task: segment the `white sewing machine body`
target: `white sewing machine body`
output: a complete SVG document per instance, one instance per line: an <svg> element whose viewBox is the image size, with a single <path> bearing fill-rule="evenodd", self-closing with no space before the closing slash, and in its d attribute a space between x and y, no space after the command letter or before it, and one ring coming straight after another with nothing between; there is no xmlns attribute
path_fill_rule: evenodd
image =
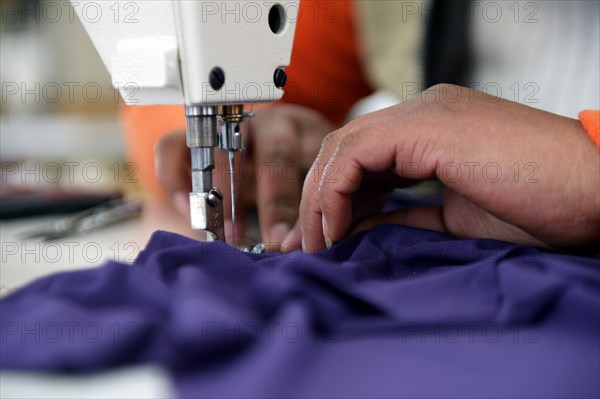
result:
<svg viewBox="0 0 600 399"><path fill-rule="evenodd" d="M273 83L274 72L289 65L298 11L299 0L259 1L157 0L145 1L117 0L113 1L73 0L71 4L94 44L111 76L113 84L119 90L125 102L130 105L171 104L203 105L244 104L276 101L282 97L284 91ZM214 68L221 68L225 77L224 85L219 91L210 87L209 75ZM269 21L270 17L279 21L274 32Z"/></svg>
<svg viewBox="0 0 600 399"><path fill-rule="evenodd" d="M240 128L242 121L251 114L244 113L243 104L271 102L281 98L286 80L285 67L289 65L296 22L299 15L299 0L254 1L170 0L150 0L142 1L120 0L110 1L72 0L71 3L110 73L113 84L128 105L185 104L187 145L191 150L193 191L190 195L191 224L194 229L208 231L208 239L224 239L223 195L218 188L213 187L214 147L229 151L230 167L233 171L234 153L245 149ZM232 215L235 223L234 181L231 179Z"/></svg>

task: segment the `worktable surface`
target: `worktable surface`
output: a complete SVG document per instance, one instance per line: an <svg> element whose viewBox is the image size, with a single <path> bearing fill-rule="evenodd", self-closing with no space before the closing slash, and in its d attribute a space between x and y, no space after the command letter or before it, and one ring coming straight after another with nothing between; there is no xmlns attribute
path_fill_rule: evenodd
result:
<svg viewBox="0 0 600 399"><path fill-rule="evenodd" d="M58 216L52 216L8 221L1 221L0 226L0 238L2 250L0 268L0 295L3 296L40 277L54 273L101 266L108 260L115 260L131 263L143 248L149 237L149 233L145 232L139 219L131 220L90 233L76 236L67 237L58 241L46 242L39 239L23 240L23 233L47 226L51 221L55 220Z"/></svg>

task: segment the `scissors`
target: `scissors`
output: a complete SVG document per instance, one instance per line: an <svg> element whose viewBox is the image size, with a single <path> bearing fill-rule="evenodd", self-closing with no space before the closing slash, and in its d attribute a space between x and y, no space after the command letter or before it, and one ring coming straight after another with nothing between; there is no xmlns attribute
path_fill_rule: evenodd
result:
<svg viewBox="0 0 600 399"><path fill-rule="evenodd" d="M47 227L33 231L29 231L22 234L21 238L26 240L37 239L44 241L49 241L58 240L66 237L90 232L140 216L142 207L140 201L129 199L118 198L101 205L94 207L79 213L61 218L54 221Z"/></svg>

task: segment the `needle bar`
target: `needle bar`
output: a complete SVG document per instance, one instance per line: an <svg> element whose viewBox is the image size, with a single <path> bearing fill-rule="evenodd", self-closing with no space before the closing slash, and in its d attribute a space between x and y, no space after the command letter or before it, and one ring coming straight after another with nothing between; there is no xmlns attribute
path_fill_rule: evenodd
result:
<svg viewBox="0 0 600 399"><path fill-rule="evenodd" d="M236 214L236 205L235 182L235 171L234 166L235 151L228 151L229 160L230 174L230 186L231 204L233 232L235 232Z"/></svg>

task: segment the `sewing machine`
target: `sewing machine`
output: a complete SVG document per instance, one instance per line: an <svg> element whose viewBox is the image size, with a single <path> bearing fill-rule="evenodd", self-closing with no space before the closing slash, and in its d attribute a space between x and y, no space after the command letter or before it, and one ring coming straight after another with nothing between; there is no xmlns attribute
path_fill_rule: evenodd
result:
<svg viewBox="0 0 600 399"><path fill-rule="evenodd" d="M252 2L247 0L231 1L183 0L137 1L125 0L105 1L78 0L71 3L111 75L112 82L127 105L185 104L187 145L190 149L192 165L192 192L190 196L191 225L193 229L206 231L208 240L224 240L223 193L213 185L213 173L216 147L228 152L231 181L232 217L235 218L234 153L245 149L240 124L252 114L244 111L244 104L271 102L281 98L286 80L284 68L289 65L296 21L298 16L299 0L285 0Z"/></svg>

